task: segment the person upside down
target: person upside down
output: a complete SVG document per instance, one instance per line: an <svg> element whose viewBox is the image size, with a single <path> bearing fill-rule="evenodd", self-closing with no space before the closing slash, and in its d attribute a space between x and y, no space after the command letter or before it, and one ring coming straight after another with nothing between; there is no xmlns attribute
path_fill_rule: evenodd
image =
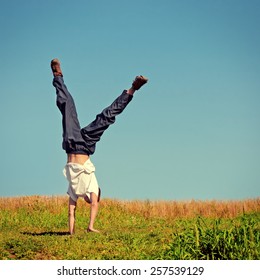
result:
<svg viewBox="0 0 260 280"><path fill-rule="evenodd" d="M115 122L116 116L122 112L133 98L135 91L140 89L149 80L143 76L136 76L131 86L128 90L124 90L114 101L111 105L104 109L101 113L97 115L95 120L85 127L81 128L79 122L75 104L72 96L69 92L64 82L63 75L61 68L60 61L56 58L51 61L51 67L53 74L53 85L56 90L56 104L62 115L63 140L62 147L67 152L67 163L64 168L63 172L69 183L67 193L69 196L68 213L69 227L69 232L71 235L75 233L75 212L78 198L82 197L86 202L90 204L90 219L86 232L100 232L94 228L94 224L98 211L98 206L101 196L101 192L95 174L95 167L89 157L94 154L97 143L106 129Z"/></svg>

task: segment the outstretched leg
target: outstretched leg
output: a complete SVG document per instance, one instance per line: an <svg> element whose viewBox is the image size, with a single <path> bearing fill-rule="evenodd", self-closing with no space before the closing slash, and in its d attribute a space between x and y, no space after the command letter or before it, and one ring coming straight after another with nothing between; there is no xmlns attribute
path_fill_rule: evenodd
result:
<svg viewBox="0 0 260 280"><path fill-rule="evenodd" d="M82 137L80 125L78 119L76 108L73 98L69 92L64 82L62 73L60 67L60 63L57 59L51 60L51 66L53 73L54 77L53 81L53 85L56 89L56 96L57 94L56 104L60 111L62 115L63 139L62 145L64 150L68 153L77 153L78 150L85 152L87 154L89 154L86 148L86 144Z"/></svg>
<svg viewBox="0 0 260 280"><path fill-rule="evenodd" d="M124 90L122 94L118 97L115 100L111 105L104 109L101 113L96 116L96 119L87 126L81 129L81 133L88 146L88 150L93 154L95 150L96 142L98 142L104 132L109 126L115 122L116 116L120 114L126 107L132 99L134 94L136 90L141 89L139 88L149 80L142 76L137 76L133 83L132 82L132 87L128 90Z"/></svg>

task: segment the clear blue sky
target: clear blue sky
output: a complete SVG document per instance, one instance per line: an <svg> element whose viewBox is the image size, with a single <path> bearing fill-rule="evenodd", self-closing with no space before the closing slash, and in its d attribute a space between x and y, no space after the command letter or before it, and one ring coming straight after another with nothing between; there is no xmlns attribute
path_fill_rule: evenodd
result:
<svg viewBox="0 0 260 280"><path fill-rule="evenodd" d="M52 76L49 64L53 57L61 59L65 81L75 100L81 125L85 126L124 89L129 87L134 77L140 73L149 77L149 83L137 93L127 109L108 130L98 144L92 160L96 167L96 175L105 197L123 199L172 199L176 200L203 199L239 199L260 197L260 4L259 0L174 0L148 1L142 0L58 1L0 0L0 13L1 42L0 46L1 108L0 113L1 181L0 196L41 195L65 195L68 186L62 172L67 156L61 148L61 116L55 104L55 91L52 85Z"/></svg>

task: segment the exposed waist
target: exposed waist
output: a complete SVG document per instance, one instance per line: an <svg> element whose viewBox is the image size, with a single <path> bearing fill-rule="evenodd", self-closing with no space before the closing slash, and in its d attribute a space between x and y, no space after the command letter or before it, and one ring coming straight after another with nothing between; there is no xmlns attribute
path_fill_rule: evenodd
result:
<svg viewBox="0 0 260 280"><path fill-rule="evenodd" d="M82 151L78 151L78 154L77 151L74 152L72 153L67 154L67 163L77 163L83 165L84 165L84 164L89 158L89 156L85 154L82 153Z"/></svg>

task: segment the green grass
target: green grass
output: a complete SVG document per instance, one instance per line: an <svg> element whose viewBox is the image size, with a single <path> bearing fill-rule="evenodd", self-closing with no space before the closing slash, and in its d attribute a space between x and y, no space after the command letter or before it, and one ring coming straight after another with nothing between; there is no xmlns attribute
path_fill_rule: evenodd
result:
<svg viewBox="0 0 260 280"><path fill-rule="evenodd" d="M260 238L259 221L260 215L252 214L236 218L235 220L212 219L208 221L198 217L192 224L188 223L186 228L179 232L175 232L173 241L165 253L164 258L175 259L188 259L211 260L244 260L248 259L250 260L259 259L260 255Z"/></svg>
<svg viewBox="0 0 260 280"><path fill-rule="evenodd" d="M80 202L77 211L76 234L72 237L67 234L67 202L60 202L56 206L41 200L34 199L28 203L23 204L13 207L0 207L0 259L24 259L28 260L39 259L82 259L97 259L101 260L122 259L126 260L173 259L181 260L224 259L233 260L260 259L260 213L242 214L234 218L212 218L199 216L171 219L164 217L151 217L130 211L118 202L108 201L102 204L95 224L102 232L101 234L85 233L89 215L89 209Z"/></svg>

